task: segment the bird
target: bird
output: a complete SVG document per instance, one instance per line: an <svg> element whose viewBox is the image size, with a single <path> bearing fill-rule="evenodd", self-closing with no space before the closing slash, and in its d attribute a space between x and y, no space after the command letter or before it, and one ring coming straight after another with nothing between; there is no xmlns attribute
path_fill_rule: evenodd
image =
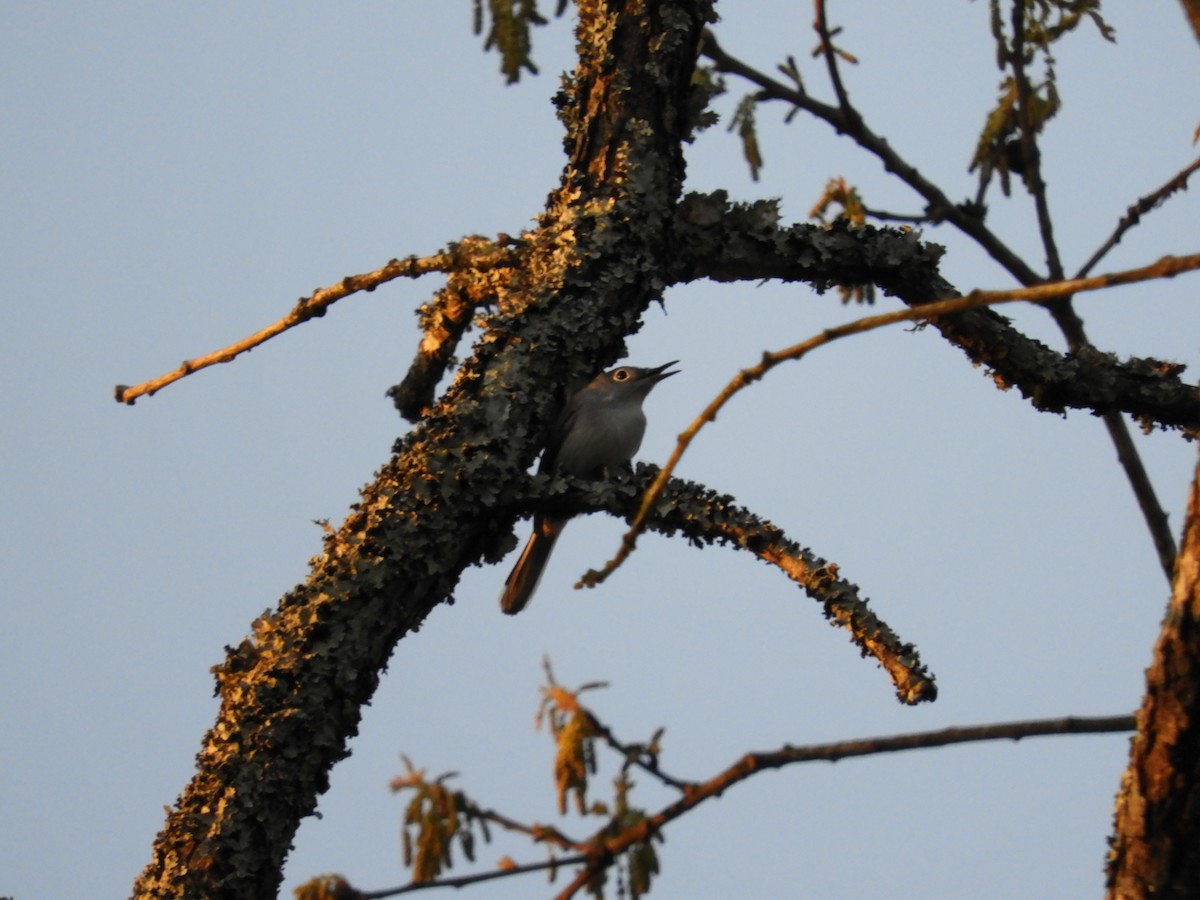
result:
<svg viewBox="0 0 1200 900"><path fill-rule="evenodd" d="M570 398L552 429L539 466L540 474L563 473L578 477L599 477L606 469L626 468L641 445L646 426L643 401L656 384L679 371L666 371L679 361L675 360L653 368L620 366L599 374ZM506 582L500 601L502 611L509 615L516 615L527 605L537 586L551 552L569 517L538 512L533 519L533 532Z"/></svg>

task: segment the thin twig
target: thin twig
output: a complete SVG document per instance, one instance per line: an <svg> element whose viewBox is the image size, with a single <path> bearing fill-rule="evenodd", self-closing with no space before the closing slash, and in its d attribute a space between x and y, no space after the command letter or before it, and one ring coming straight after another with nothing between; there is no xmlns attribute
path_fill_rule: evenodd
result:
<svg viewBox="0 0 1200 900"><path fill-rule="evenodd" d="M1053 232L1052 218L1049 209L1047 186L1042 175L1039 146L1032 120L1031 91L1025 66L1025 5L1014 2L1012 16L1013 37L1008 56L1016 86L1018 99L1017 110L1023 167L1023 180L1033 198L1039 227L1051 280L1061 280L1065 274ZM1160 564L1168 581L1172 578L1176 550L1165 512L1157 497L1126 423L1119 413L1108 412L1102 415L1105 426L1150 533ZM1083 321L1074 308L1072 297L1068 295L1045 306L1065 337L1070 350L1077 351L1090 344Z"/></svg>
<svg viewBox="0 0 1200 900"><path fill-rule="evenodd" d="M864 205L863 210L867 218L883 222L898 222L915 225L919 224L940 222L941 220L927 214L898 213L877 209Z"/></svg>
<svg viewBox="0 0 1200 900"><path fill-rule="evenodd" d="M588 862L587 854L578 854L567 857L494 869L479 873L418 883L412 883L400 887L367 892L359 891L354 896L356 900L382 900L389 897L437 888L459 888L483 882Z"/></svg>
<svg viewBox="0 0 1200 900"><path fill-rule="evenodd" d="M786 746L773 752L747 754L726 770L674 803L605 842L605 850L614 858L634 844L647 841L667 824L707 800L719 797L732 786L763 770L812 761L835 761L851 757L938 747L962 743L1066 734L1091 734L1133 731L1137 726L1133 714L1101 718L1064 718L945 729L937 731L805 747Z"/></svg>
<svg viewBox="0 0 1200 900"><path fill-rule="evenodd" d="M930 749L965 743L1004 740L1019 741L1028 737L1118 733L1136 730L1136 716L1127 714L1107 717L1068 717L995 723L803 746L785 745L778 750L748 753L707 781L690 784L682 797L630 827L589 845L592 850L584 854L450 879L445 879L384 891L358 893L361 900L377 900L402 893L439 887L458 887L491 879L583 863L583 867L557 898L573 897L592 877L635 844L649 841L668 824L704 802L718 797L731 787L762 771L811 762L835 762L850 758L923 749Z"/></svg>
<svg viewBox="0 0 1200 900"><path fill-rule="evenodd" d="M1042 176L1038 143L1032 120L1031 90L1025 66L1025 4L1014 2L1012 16L1012 44L1008 54L1017 90L1017 111L1024 181L1034 200L1040 233L1045 250L1050 280L1061 280L1065 275L1054 236L1052 219L1049 210L1046 184Z"/></svg>
<svg viewBox="0 0 1200 900"><path fill-rule="evenodd" d="M689 790L695 784L668 775L658 765L657 758L644 750L621 742L607 725L602 722L588 709L580 707L589 720L589 725L595 735L601 738L615 751L625 757L628 764L634 765L646 772L664 784L681 791Z"/></svg>
<svg viewBox="0 0 1200 900"><path fill-rule="evenodd" d="M569 900L577 894L591 879L594 873L609 864L608 860L600 859L589 859L584 867L580 870L564 890L555 895L555 900Z"/></svg>
<svg viewBox="0 0 1200 900"><path fill-rule="evenodd" d="M1151 536L1160 565L1168 582L1172 582L1177 549L1166 512L1160 503L1125 421L1119 412L1109 411L1102 417L1117 453L1118 461L1125 473Z"/></svg>
<svg viewBox="0 0 1200 900"><path fill-rule="evenodd" d="M744 768L758 770L792 764L819 761L835 762L849 758L922 749L933 749L957 744L998 740L1019 740L1029 737L1074 734L1094 734L1132 731L1136 729L1136 717L1133 713L1101 717L1079 717L1071 716L1048 719L1014 721L971 726L948 727L944 729L796 747L787 745L776 751L749 754L741 761L713 779L700 785L701 789L710 789L714 782ZM743 766L746 759L755 759L753 766Z"/></svg>
<svg viewBox="0 0 1200 900"><path fill-rule="evenodd" d="M1189 177L1200 168L1200 157L1174 176L1158 189L1143 197L1130 207L1119 221L1112 234L1079 270L1075 277L1085 277L1121 240L1126 232L1141 222L1142 216L1160 206L1176 192L1187 189Z"/></svg>
<svg viewBox="0 0 1200 900"><path fill-rule="evenodd" d="M581 842L566 836L555 827L537 824L531 825L516 821L494 810L480 808L472 804L471 811L472 815L513 832L527 835L535 841L554 845L562 849L581 850L585 845Z"/></svg>
<svg viewBox="0 0 1200 900"><path fill-rule="evenodd" d="M264 343L274 337L311 319L323 316L329 307L340 299L355 293L372 291L384 283L401 277L416 278L435 271L452 272L467 264L479 269L491 268L507 263L512 257L512 251L501 245L492 244L488 253L472 252L466 261L457 244L445 252L421 258L411 256L405 259L392 259L382 267L371 272L347 276L338 282L299 299L292 310L276 322L224 348L184 362L175 370L135 386L117 385L114 390L115 400L131 406L141 396L151 396L159 390L195 372L216 364L228 362Z"/></svg>
<svg viewBox="0 0 1200 900"><path fill-rule="evenodd" d="M844 86L837 61L837 55L832 42L832 38L827 25L825 0L815 0L815 15L814 28L818 33L821 51L825 58L827 70L840 108L846 115L851 116L855 114L847 92Z"/></svg>
<svg viewBox="0 0 1200 900"><path fill-rule="evenodd" d="M1116 449L1119 462L1125 471L1152 538L1161 568L1169 583L1173 579L1177 548L1167 515L1157 497L1125 422L1117 413L1104 414L1104 422ZM1186 189L1190 175L1200 168L1199 158L1174 176L1158 189L1140 199L1127 210L1108 239L1079 270L1077 277L1085 277L1094 267L1122 238L1125 233L1139 223L1143 215L1156 208L1177 192Z"/></svg>
<svg viewBox="0 0 1200 900"><path fill-rule="evenodd" d="M715 777L698 785L682 798L604 842L607 857L614 859L634 844L647 841L671 822L705 801L720 796L732 786L761 771L780 768L788 765L817 761L835 762L847 758L920 749L928 749L963 743L1000 740L1018 741L1027 737L1069 734L1097 734L1132 731L1136 729L1136 718L1133 714L1107 717L1069 717L950 728L933 731L801 747L786 746L776 751L747 754ZM590 860L586 872L590 875L597 863Z"/></svg>

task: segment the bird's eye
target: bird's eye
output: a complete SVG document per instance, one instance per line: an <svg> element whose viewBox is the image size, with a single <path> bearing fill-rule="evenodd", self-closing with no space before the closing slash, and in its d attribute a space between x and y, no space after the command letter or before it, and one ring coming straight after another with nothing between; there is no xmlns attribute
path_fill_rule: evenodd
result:
<svg viewBox="0 0 1200 900"><path fill-rule="evenodd" d="M624 382L632 377L632 372L627 368L620 368L615 370L612 377L615 382Z"/></svg>

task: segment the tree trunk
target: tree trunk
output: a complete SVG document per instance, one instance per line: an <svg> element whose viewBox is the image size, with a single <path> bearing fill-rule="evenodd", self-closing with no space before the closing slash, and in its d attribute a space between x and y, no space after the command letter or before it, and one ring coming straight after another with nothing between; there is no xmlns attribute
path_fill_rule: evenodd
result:
<svg viewBox="0 0 1200 900"><path fill-rule="evenodd" d="M1117 798L1114 835L1108 861L1108 896L1114 900L1138 898L1200 898L1200 628L1200 466L1190 492L1185 529L1175 567L1173 594L1147 676L1148 686L1138 718L1138 731L1132 742L1131 757Z"/></svg>

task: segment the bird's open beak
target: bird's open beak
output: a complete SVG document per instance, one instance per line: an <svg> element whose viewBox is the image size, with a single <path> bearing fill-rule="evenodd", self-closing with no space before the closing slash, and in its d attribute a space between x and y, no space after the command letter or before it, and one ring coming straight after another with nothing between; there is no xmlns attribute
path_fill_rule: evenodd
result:
<svg viewBox="0 0 1200 900"><path fill-rule="evenodd" d="M679 372L679 370L671 371L665 371L670 367L677 364L679 360L674 360L660 366L646 369L641 379L656 383Z"/></svg>

